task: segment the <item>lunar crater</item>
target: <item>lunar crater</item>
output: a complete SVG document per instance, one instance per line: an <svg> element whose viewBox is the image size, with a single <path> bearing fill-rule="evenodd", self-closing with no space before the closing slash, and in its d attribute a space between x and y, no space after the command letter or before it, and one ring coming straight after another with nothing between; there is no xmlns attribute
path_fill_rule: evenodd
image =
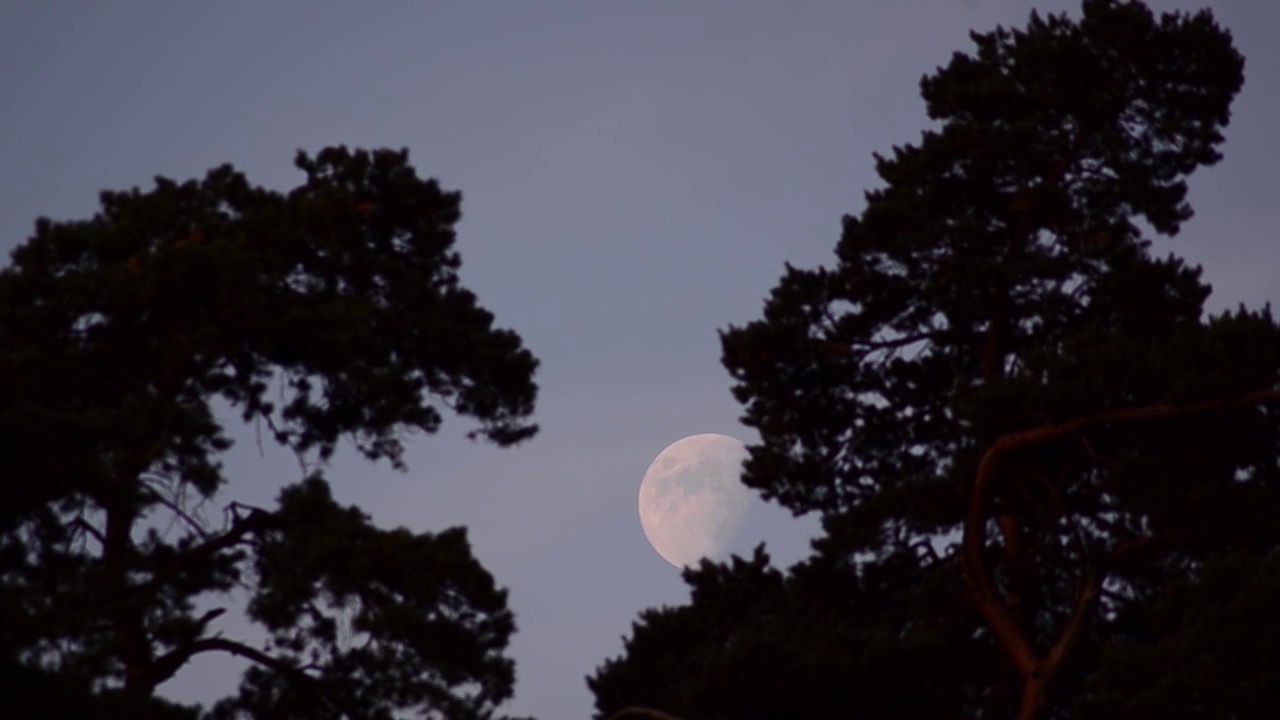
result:
<svg viewBox="0 0 1280 720"><path fill-rule="evenodd" d="M703 558L722 559L726 556L744 521L750 500L750 492L741 482L742 463L748 455L742 443L732 437L716 434L701 434L685 438L665 448L650 465L642 481L638 500L641 523L647 538L662 557L678 567L694 564Z"/></svg>

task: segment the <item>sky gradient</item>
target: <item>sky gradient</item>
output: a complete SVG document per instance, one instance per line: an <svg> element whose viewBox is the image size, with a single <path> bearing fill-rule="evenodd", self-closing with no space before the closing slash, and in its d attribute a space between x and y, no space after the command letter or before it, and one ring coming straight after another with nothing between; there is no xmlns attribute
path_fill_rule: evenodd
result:
<svg viewBox="0 0 1280 720"><path fill-rule="evenodd" d="M539 436L509 451L465 441L466 421L447 419L442 433L411 442L406 475L341 452L327 474L339 501L358 504L380 525L431 531L465 524L478 557L510 593L519 629L512 646L519 683L510 711L544 718L587 718L592 702L582 678L616 653L639 610L688 598L679 574L647 544L635 510L640 478L658 452L682 436L715 431L752 443L721 362L716 330L755 319L784 266L829 264L843 214L860 212L863 192L877 185L870 153L915 140L926 122L917 82L958 50L969 50L968 30L1025 24L1029 10L1078 12L1078 3L1017 0L874 0L831 2L632 1L628 2L215 2L46 0L0 6L0 251L26 240L37 215L68 220L92 215L100 189L149 188L155 174L185 180L229 161L256 183L285 191L302 181L292 156L331 145L408 148L417 171L463 193L463 219L458 229L463 281L540 359ZM1156 241L1155 253L1176 252L1205 267L1212 311L1280 298L1280 212L1274 170L1280 166L1280 52L1274 41L1280 4L1247 0L1149 3L1156 10L1212 7L1247 59L1245 88L1235 105L1223 162L1194 176L1189 200L1198 212L1177 239ZM265 505L300 474L291 456L268 447L261 457L246 428L225 464L232 483L213 505L236 499ZM816 523L756 502L738 546L743 551L764 540L781 565L802 558ZM206 702L232 692L241 665L204 655L161 689L175 699Z"/></svg>

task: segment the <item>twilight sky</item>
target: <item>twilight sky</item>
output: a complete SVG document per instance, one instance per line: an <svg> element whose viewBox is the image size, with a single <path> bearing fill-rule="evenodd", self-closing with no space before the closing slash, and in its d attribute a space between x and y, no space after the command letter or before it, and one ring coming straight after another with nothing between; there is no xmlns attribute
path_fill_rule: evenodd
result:
<svg viewBox="0 0 1280 720"><path fill-rule="evenodd" d="M155 174L186 180L229 161L256 183L285 191L302 181L292 155L330 145L408 147L418 172L463 192L462 277L504 326L516 329L540 361L539 436L508 451L465 441L466 421L447 422L441 434L412 442L406 475L341 454L327 474L339 500L363 507L379 525L431 530L465 524L479 559L509 591L519 628L511 650L520 680L510 711L548 719L589 717L592 702L582 678L616 653L639 610L688 598L678 572L649 547L639 524L635 497L646 466L666 445L686 435L717 431L752 443L720 362L717 329L755 319L785 260L804 267L829 262L843 213L860 212L863 192L876 184L870 153L915 140L926 121L916 83L957 50L969 50L968 29L1024 24L1030 9L1077 12L1077 1L949 0L522 2L353 2L225 0L219 2L43 0L0 5L0 251L26 240L35 217L84 218L96 211L98 190L150 185ZM1247 58L1245 87L1236 104L1224 162L1194 177L1190 200L1199 213L1176 239L1155 246L1201 263L1215 290L1210 309L1280 299L1280 213L1274 169L1280 166L1280 51L1274 44L1280 5L1256 0L1153 1L1155 10L1212 6ZM232 483L217 500L269 504L281 485L300 477L292 456L270 448L260 457L248 431L226 461ZM781 566L801 558L817 523L756 502L739 546L743 551L764 540ZM232 692L240 664L204 655L161 689L174 699L206 702ZM234 621L221 627L231 636L247 637Z"/></svg>

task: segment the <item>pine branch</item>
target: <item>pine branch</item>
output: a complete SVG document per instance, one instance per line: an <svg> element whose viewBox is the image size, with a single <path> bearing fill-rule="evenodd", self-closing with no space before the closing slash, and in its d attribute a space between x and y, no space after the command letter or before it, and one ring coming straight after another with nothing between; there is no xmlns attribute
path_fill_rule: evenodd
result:
<svg viewBox="0 0 1280 720"><path fill-rule="evenodd" d="M270 655L242 643L219 637L198 640L174 651L157 660L156 667L173 667L174 672L197 654L221 651L244 658L269 669L292 681L308 688L333 705L338 711L351 720L362 720L365 716L336 694L319 679L308 674L298 667L284 660Z"/></svg>
<svg viewBox="0 0 1280 720"><path fill-rule="evenodd" d="M243 542L247 535L268 529L274 521L274 515L266 511L254 509L245 517L236 519L228 530L182 552L175 557L163 568L157 571L150 581L142 587L142 592L147 593L154 592L175 574L184 568L202 562L231 547Z"/></svg>
<svg viewBox="0 0 1280 720"><path fill-rule="evenodd" d="M1264 403L1280 401L1280 387L1235 397L1181 405L1165 404L1126 409L1077 418L1067 422L1007 434L999 438L981 457L965 520L963 543L966 578L977 606L1002 648L1030 684L1027 689L1043 694L1044 686L1073 646L1082 630L1102 579L1095 576L1092 567L1084 570L1072 615L1046 659L1041 659L1027 636L1017 624L996 588L984 556L988 503L998 474L1012 454L1031 447L1078 436L1086 430L1103 426L1130 425L1175 418ZM1031 700L1024 698L1024 710L1028 707Z"/></svg>

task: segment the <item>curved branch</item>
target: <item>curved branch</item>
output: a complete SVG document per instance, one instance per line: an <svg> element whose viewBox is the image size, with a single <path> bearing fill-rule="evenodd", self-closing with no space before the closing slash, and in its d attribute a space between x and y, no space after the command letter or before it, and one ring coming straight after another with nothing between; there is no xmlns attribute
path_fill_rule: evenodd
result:
<svg viewBox="0 0 1280 720"><path fill-rule="evenodd" d="M200 639L174 651L157 660L157 667L172 668L170 675L195 655L206 652L221 651L244 658L276 672L290 680L304 685L328 701L344 715L353 720L362 720L365 716L339 697L335 696L323 682L293 665L242 643L218 637Z"/></svg>
<svg viewBox="0 0 1280 720"><path fill-rule="evenodd" d="M106 542L105 536L94 526L81 516L78 516L68 523L67 528L72 530L79 529L91 535L101 544L105 546Z"/></svg>
<svg viewBox="0 0 1280 720"><path fill-rule="evenodd" d="M174 557L168 564L156 572L149 582L142 587L142 592L154 592L177 571L194 563L198 563L244 541L245 537L251 533L263 531L271 526L274 516L266 511L254 509L245 518L236 520L228 530L188 549Z"/></svg>
<svg viewBox="0 0 1280 720"><path fill-rule="evenodd" d="M162 505L184 521L188 527L201 538L209 538L209 532L205 527L176 503L172 501L153 489L148 488L150 495L150 499Z"/></svg>
<svg viewBox="0 0 1280 720"><path fill-rule="evenodd" d="M1002 647L1025 677L1037 677L1040 684L1047 680L1048 660L1042 662L1026 635L1016 623L997 591L983 555L986 538L986 518L992 487L1005 462L1017 451L1078 435L1088 429L1106 425L1125 425L1186 416L1263 403L1280 401L1280 387L1236 397L1181 405L1162 404L1121 410L1078 418L1063 423L1007 434L999 438L984 454L980 461L964 523L963 546L966 577L978 608ZM1056 668L1082 630L1087 612L1097 592L1098 579L1091 568L1087 567L1071 618L1050 653Z"/></svg>
<svg viewBox="0 0 1280 720"><path fill-rule="evenodd" d="M1088 617L1099 594L1102 575L1091 566L1086 566L1083 570L1071 613L1058 639L1048 653L1039 672L1044 679L1052 678L1059 667L1074 649L1083 633Z"/></svg>

